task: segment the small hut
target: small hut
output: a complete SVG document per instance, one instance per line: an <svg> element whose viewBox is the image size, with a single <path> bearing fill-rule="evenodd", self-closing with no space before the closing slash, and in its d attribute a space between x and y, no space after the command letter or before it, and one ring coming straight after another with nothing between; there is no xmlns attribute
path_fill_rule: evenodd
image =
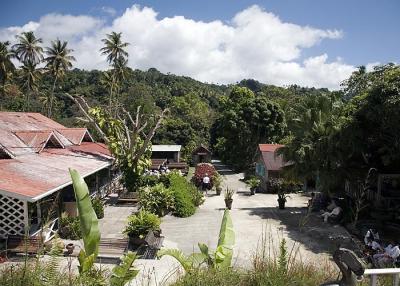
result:
<svg viewBox="0 0 400 286"><path fill-rule="evenodd" d="M196 165L200 163L207 163L211 162L211 158L212 154L210 150L208 150L205 146L201 145L195 149L192 153L192 161L194 165Z"/></svg>

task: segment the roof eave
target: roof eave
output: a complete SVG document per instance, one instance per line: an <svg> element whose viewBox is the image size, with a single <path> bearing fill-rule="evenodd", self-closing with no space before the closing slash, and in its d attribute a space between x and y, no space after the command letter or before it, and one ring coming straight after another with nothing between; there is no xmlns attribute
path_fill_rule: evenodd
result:
<svg viewBox="0 0 400 286"><path fill-rule="evenodd" d="M31 202L35 202L54 193L59 190L64 188L72 184L72 180L71 180L48 191L39 195L34 197L26 196L19 194L3 190L0 189L0 194L19 199L23 201ZM103 169L112 165L112 161L104 164L100 167L83 175L82 177L85 178Z"/></svg>

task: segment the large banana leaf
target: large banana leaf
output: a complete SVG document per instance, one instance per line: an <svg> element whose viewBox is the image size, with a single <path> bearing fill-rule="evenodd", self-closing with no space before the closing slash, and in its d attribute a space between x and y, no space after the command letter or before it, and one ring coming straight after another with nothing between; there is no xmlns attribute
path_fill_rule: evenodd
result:
<svg viewBox="0 0 400 286"><path fill-rule="evenodd" d="M217 248L215 252L215 263L216 267L221 268L226 268L230 267L233 255L233 249L235 242L235 232L234 232L232 220L230 215L230 211L226 208L222 221L219 236L218 244Z"/></svg>
<svg viewBox="0 0 400 286"><path fill-rule="evenodd" d="M194 253L189 256L184 255L182 251L177 249L162 249L158 252L157 256L160 258L165 255L171 256L173 257L179 262L186 272L189 272L199 267L207 258L204 254L200 253Z"/></svg>
<svg viewBox="0 0 400 286"><path fill-rule="evenodd" d="M113 286L123 286L134 278L136 277L140 270L132 269L132 266L137 257L136 253L132 252L128 252L121 260L121 264L114 267L112 271L112 275L110 279L110 285Z"/></svg>
<svg viewBox="0 0 400 286"><path fill-rule="evenodd" d="M83 239L85 252L84 255L88 257L92 255L94 261L98 253L98 249L100 238L100 233L98 225L98 220L95 212L92 206L88 188L85 182L78 172L73 169L69 169L70 174L72 179L78 211Z"/></svg>
<svg viewBox="0 0 400 286"><path fill-rule="evenodd" d="M94 264L95 259L95 255L94 254L88 255L87 256L84 250L82 250L79 252L78 259L80 265L78 266L79 272L79 273L83 273L87 272L91 269Z"/></svg>

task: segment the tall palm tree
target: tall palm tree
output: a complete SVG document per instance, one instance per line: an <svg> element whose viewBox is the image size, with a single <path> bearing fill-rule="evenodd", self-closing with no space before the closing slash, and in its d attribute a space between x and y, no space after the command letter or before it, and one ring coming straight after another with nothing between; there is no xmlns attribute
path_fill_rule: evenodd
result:
<svg viewBox="0 0 400 286"><path fill-rule="evenodd" d="M65 74L66 71L72 68L72 61L75 61L75 58L71 54L73 50L67 48L67 41L62 42L58 39L51 42L51 47L47 47L45 52L46 56L45 60L46 64L45 68L54 78L52 90L47 101L48 107L47 111L48 117L52 117L52 113L54 98L54 92L57 80L61 79Z"/></svg>
<svg viewBox="0 0 400 286"><path fill-rule="evenodd" d="M43 59L43 48L39 45L43 42L41 38L37 38L32 31L28 32L24 32L20 35L16 36L18 43L12 46L12 48L17 58L20 62L25 63L29 61L32 64L39 64Z"/></svg>
<svg viewBox="0 0 400 286"><path fill-rule="evenodd" d="M112 76L111 80L114 82L112 86L117 88L110 88L109 103L109 107L111 110L112 106L114 92L116 92L121 83L124 78L127 61L128 54L125 49L128 45L130 44L122 41L122 33L111 32L111 34L107 34L105 39L101 39L104 44L104 47L100 49L102 55L107 55L107 59L108 63L112 66L112 75L105 75L105 77Z"/></svg>
<svg viewBox="0 0 400 286"><path fill-rule="evenodd" d="M4 93L5 86L10 74L11 73L15 71L15 67L11 60L12 56L13 58L13 53L7 47L11 44L7 41L8 42L0 42L0 76L1 88Z"/></svg>
<svg viewBox="0 0 400 286"><path fill-rule="evenodd" d="M124 58L129 56L125 49L129 44L130 43L122 42L122 33L111 32L111 34L107 34L105 39L102 39L103 44L104 42L104 47L100 49L102 55L107 55L107 60L109 64L115 67L117 62L120 58Z"/></svg>
<svg viewBox="0 0 400 286"><path fill-rule="evenodd" d="M26 61L21 68L20 74L20 78L22 82L22 88L27 91L26 92L27 99L26 106L23 110L29 110L30 102L30 96L33 92L37 92L38 88L38 84L41 74L41 70L37 68L37 64L34 63L30 61Z"/></svg>

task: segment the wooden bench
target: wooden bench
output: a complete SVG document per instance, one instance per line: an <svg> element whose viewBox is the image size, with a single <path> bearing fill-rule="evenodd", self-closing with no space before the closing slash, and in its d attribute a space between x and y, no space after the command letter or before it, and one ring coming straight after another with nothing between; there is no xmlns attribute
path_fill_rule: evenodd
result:
<svg viewBox="0 0 400 286"><path fill-rule="evenodd" d="M41 251L43 250L43 240L39 237L38 236L32 237L27 237L15 235L9 235L7 239L6 246L7 253L17 253L36 254Z"/></svg>
<svg viewBox="0 0 400 286"><path fill-rule="evenodd" d="M127 238L119 239L105 238L101 238L99 243L99 247L98 256L100 257L104 257L109 258L118 257L118 258L124 254L127 250L128 246L128 240Z"/></svg>
<svg viewBox="0 0 400 286"><path fill-rule="evenodd" d="M139 201L138 194L137 192L126 192L122 194L118 197L118 202L122 202L137 203Z"/></svg>
<svg viewBox="0 0 400 286"><path fill-rule="evenodd" d="M140 257L142 259L154 259L156 256L159 249L161 249L164 238L163 236L157 236L153 231L149 231L145 238L145 244L143 245L138 248L137 253Z"/></svg>

